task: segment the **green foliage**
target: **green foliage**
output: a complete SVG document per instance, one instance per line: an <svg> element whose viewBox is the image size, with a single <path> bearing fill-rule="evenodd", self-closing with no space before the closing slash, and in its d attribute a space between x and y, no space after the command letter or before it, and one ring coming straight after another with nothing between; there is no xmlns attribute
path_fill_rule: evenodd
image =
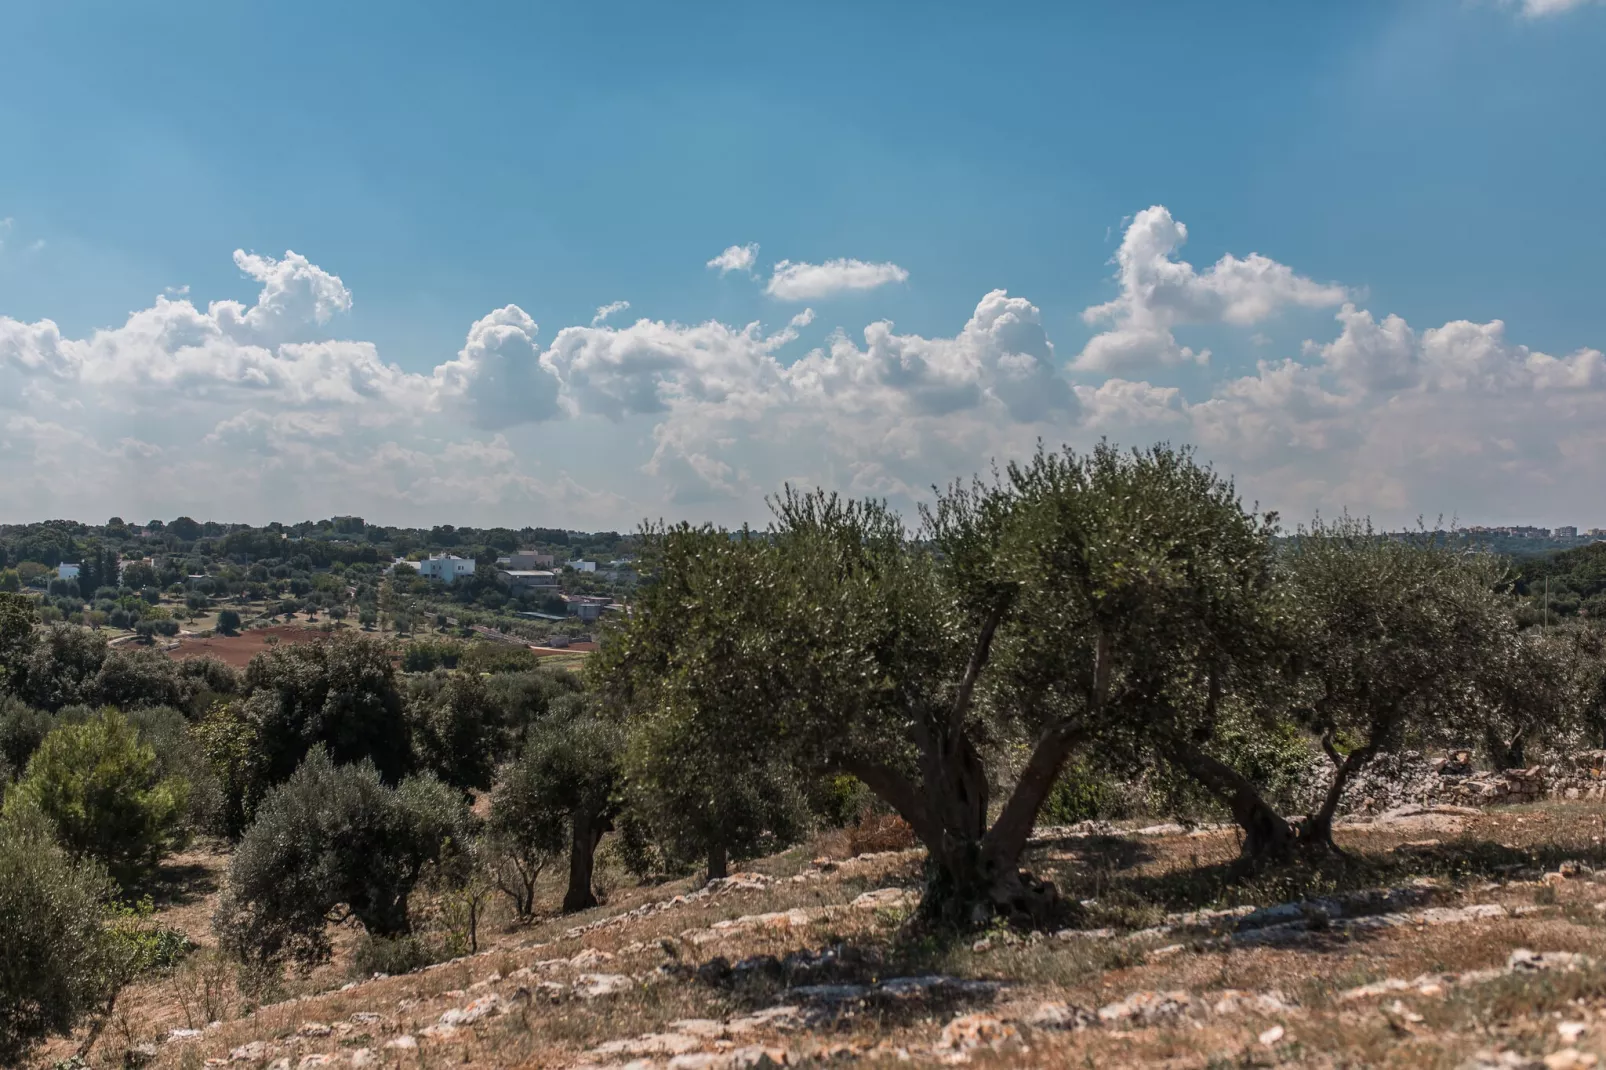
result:
<svg viewBox="0 0 1606 1070"><path fill-rule="evenodd" d="M1289 603L1288 628L1295 651L1293 713L1331 749L1343 738L1351 742L1334 788L1379 751L1397 747L1408 732L1444 741L1468 731L1478 720L1475 681L1491 660L1500 657L1515 629L1509 597L1499 592L1506 574L1503 563L1489 555L1456 549L1428 536L1415 539L1382 538L1365 522L1346 517L1333 522L1316 521L1295 540L1281 563Z"/></svg>
<svg viewBox="0 0 1606 1070"><path fill-rule="evenodd" d="M153 748L140 740L134 727L118 711L108 708L85 722L60 725L48 734L28 763L26 772L5 800L6 813L34 809L54 826L57 838L75 858L89 857L105 865L115 879L126 885L146 875L183 834L182 820L189 792L188 783L178 776L163 776Z"/></svg>
<svg viewBox="0 0 1606 1070"><path fill-rule="evenodd" d="M325 925L348 910L371 936L393 938L411 933L408 898L425 865L438 859L471 836L470 816L459 794L430 777L411 777L396 788L387 787L370 763L336 766L321 748L313 750L291 778L268 794L236 851L213 924L221 945L242 959L271 963L286 955L308 964L328 957L330 947Z"/></svg>
<svg viewBox="0 0 1606 1070"><path fill-rule="evenodd" d="M52 829L38 815L8 811L0 821L0 933L4 933L4 951L0 955L0 1065L20 1065L33 1048L49 1035L69 1033L79 1021L99 1005L104 993L105 949L101 926L103 906L111 891L102 872L88 860L73 862L53 840Z"/></svg>
<svg viewBox="0 0 1606 1070"><path fill-rule="evenodd" d="M620 708L630 710L629 774L632 808L651 832L670 868L678 868L694 858L706 858L712 876L722 876L728 861L784 846L799 837L808 820L802 782L787 757L807 761L807 750L783 751L780 744L798 741L775 721L801 702L810 658L792 645L796 636L778 569L782 566L768 543L755 537L681 525L647 532L658 582L643 589L634 613L607 633L602 651L587 664L591 680Z"/></svg>
<svg viewBox="0 0 1606 1070"><path fill-rule="evenodd" d="M571 853L571 883L564 908L570 910L592 905L591 868L596 844L610 825L620 784L621 733L618 726L599 715L594 705L577 696L558 700L546 719L531 728L519 756L502 771L493 793L489 827L506 866L499 883L523 917L532 914L534 879L550 858L569 846Z"/></svg>
<svg viewBox="0 0 1606 1070"><path fill-rule="evenodd" d="M324 745L333 761L341 764L369 760L387 782L396 783L412 766L413 756L407 721L389 653L382 642L358 635L341 635L327 641L279 645L253 658L245 673L245 687L252 695L271 694L272 702L253 702L249 708L256 717L269 783L286 780L314 745Z"/></svg>
<svg viewBox="0 0 1606 1070"><path fill-rule="evenodd" d="M521 738L528 727L546 716L554 701L565 695L579 694L583 688L583 682L577 675L563 670L543 670L497 674L484 678L487 694L498 707L511 739Z"/></svg>
<svg viewBox="0 0 1606 1070"><path fill-rule="evenodd" d="M231 609L223 609L218 613L217 626L218 630L225 635L234 635L239 631L242 621L240 614L236 611Z"/></svg>
<svg viewBox="0 0 1606 1070"><path fill-rule="evenodd" d="M147 896L131 903L117 903L108 908L105 922L102 966L106 988L113 993L145 973L173 969L196 947L183 931L156 924L154 917L154 903Z"/></svg>
<svg viewBox="0 0 1606 1070"><path fill-rule="evenodd" d="M24 700L39 708L54 711L68 705L94 703L97 697L97 677L107 654L106 640L99 633L68 624L52 624L38 630L14 688Z"/></svg>
<svg viewBox="0 0 1606 1070"><path fill-rule="evenodd" d="M273 694L265 693L253 699L218 703L190 728L189 734L219 791L215 825L218 831L232 839L241 836L254 818L259 803L271 785L268 759L261 742L262 706L270 716L277 706Z"/></svg>
<svg viewBox="0 0 1606 1070"><path fill-rule="evenodd" d="M410 696L407 712L419 766L432 772L444 782L460 788L490 789L497 758L506 750L506 726L501 707L492 700L482 679L476 675L456 673L428 680Z"/></svg>
<svg viewBox="0 0 1606 1070"><path fill-rule="evenodd" d="M152 748L156 761L156 774L160 779L180 781L188 786L183 817L185 827L196 832L222 832L223 786L203 750L196 746L191 724L181 712L169 707L143 707L130 710L126 715L142 743Z"/></svg>
<svg viewBox="0 0 1606 1070"><path fill-rule="evenodd" d="M364 933L353 950L352 973L357 978L366 979L378 974L393 976L409 973L440 960L417 936L383 937Z"/></svg>
<svg viewBox="0 0 1606 1070"><path fill-rule="evenodd" d="M1543 623L1547 617L1552 624L1582 614L1591 618L1606 618L1606 542L1598 542L1547 556L1523 561L1515 576L1515 592L1524 598L1523 619L1525 623Z"/></svg>
<svg viewBox="0 0 1606 1070"><path fill-rule="evenodd" d="M1069 825L1090 820L1114 820L1130 816L1131 792L1124 790L1126 783L1109 770L1096 765L1086 756L1080 756L1065 765L1039 813L1039 823L1054 825Z"/></svg>
<svg viewBox="0 0 1606 1070"><path fill-rule="evenodd" d="M32 599L13 593L0 594L0 687L9 690L17 688L25 677L27 659L32 650L34 624L36 616Z"/></svg>
<svg viewBox="0 0 1606 1070"><path fill-rule="evenodd" d="M0 774L16 777L21 775L31 757L54 725L56 720L50 714L32 707L14 696L0 697L0 768Z"/></svg>
<svg viewBox="0 0 1606 1070"><path fill-rule="evenodd" d="M470 673L512 673L533 671L539 669L541 659L525 646L494 642L477 642L467 644L458 661L458 669Z"/></svg>
<svg viewBox="0 0 1606 1070"><path fill-rule="evenodd" d="M183 707L186 703L186 691L178 663L159 651L149 650L116 649L107 653L99 668L91 693L93 700L128 710L148 706Z"/></svg>
<svg viewBox="0 0 1606 1070"><path fill-rule="evenodd" d="M429 672L439 668L455 669L463 652L463 644L449 640L418 639L405 645L402 656L402 669L407 672Z"/></svg>

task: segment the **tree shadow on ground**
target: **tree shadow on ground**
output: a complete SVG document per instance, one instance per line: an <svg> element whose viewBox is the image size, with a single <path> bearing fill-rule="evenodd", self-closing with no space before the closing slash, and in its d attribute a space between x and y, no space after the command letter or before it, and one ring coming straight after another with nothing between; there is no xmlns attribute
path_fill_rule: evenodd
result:
<svg viewBox="0 0 1606 1070"><path fill-rule="evenodd" d="M1372 889L1403 886L1418 878L1437 878L1455 886L1475 881L1508 878L1525 873L1535 877L1566 862L1579 862L1593 869L1606 867L1606 845L1581 846L1549 843L1515 846L1484 838L1466 836L1436 844L1368 851L1356 850L1314 852L1283 863L1255 865L1239 860L1175 869L1161 873L1130 873L1130 866L1101 869L1073 868L1062 874L1061 892L1071 898L1102 897L1148 905L1164 911L1184 911L1245 905L1261 906Z"/></svg>
<svg viewBox="0 0 1606 1070"><path fill-rule="evenodd" d="M156 909L191 905L217 892L221 885L222 875L216 867L189 860L170 860L160 865L137 889L140 894L149 895Z"/></svg>

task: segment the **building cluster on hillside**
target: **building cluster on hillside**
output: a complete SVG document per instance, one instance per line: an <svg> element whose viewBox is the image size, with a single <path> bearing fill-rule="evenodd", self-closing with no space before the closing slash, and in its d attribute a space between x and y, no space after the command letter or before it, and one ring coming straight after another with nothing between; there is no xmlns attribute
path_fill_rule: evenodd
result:
<svg viewBox="0 0 1606 1070"><path fill-rule="evenodd" d="M607 612L622 608L609 596L563 593L560 572L565 569L598 577L614 583L635 583L638 578L633 559L614 560L601 568L595 560L572 560L559 564L552 554L531 550L520 550L496 559L495 580L513 595L553 595L563 603L564 613L525 611L519 615L537 619L558 620L577 618L583 622L593 622ZM476 575L476 560L444 552L416 560L398 559L390 566L406 565L416 570L419 576L447 584ZM555 602L548 608L557 609Z"/></svg>
<svg viewBox="0 0 1606 1070"><path fill-rule="evenodd" d="M1552 528L1523 525L1505 526L1489 526L1475 525L1460 529L1465 533L1474 535L1497 536L1512 538L1553 539L1568 539L1580 537L1580 531L1576 525L1564 525ZM1589 528L1583 533L1583 537L1606 538L1606 528Z"/></svg>

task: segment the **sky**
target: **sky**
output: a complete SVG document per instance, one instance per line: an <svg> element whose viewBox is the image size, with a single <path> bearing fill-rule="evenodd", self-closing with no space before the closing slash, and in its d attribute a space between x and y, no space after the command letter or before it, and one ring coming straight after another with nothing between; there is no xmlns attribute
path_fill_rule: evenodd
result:
<svg viewBox="0 0 1606 1070"><path fill-rule="evenodd" d="M644 518L764 524L767 498L788 482L915 506L940 485L1051 446L1185 444L1290 523L1347 510L1391 527L1427 521L1606 526L1606 201L1606 4L1582 0L1466 0L1074 4L553 5L530 3L0 3L0 521L194 518L257 523L357 514L377 523L630 529Z"/></svg>

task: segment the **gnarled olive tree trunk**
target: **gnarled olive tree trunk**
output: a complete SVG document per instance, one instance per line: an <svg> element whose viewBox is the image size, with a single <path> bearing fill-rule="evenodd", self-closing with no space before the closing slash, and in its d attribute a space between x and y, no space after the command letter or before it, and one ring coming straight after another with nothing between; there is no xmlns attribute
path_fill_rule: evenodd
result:
<svg viewBox="0 0 1606 1070"><path fill-rule="evenodd" d="M1043 928L1061 921L1065 906L1053 884L1020 869L1020 860L1040 810L1083 731L1080 721L1057 721L1044 730L996 821L988 825L990 787L982 758L963 725L977 677L986 659L997 617L983 631L952 708L943 718L916 716L915 740L920 754L919 783L888 767L857 759L840 762L901 815L927 848L926 883L919 913L926 921L947 927L974 928L1000 916L1019 928ZM1102 703L1109 677L1110 645L1101 639L1095 659L1093 706Z"/></svg>

